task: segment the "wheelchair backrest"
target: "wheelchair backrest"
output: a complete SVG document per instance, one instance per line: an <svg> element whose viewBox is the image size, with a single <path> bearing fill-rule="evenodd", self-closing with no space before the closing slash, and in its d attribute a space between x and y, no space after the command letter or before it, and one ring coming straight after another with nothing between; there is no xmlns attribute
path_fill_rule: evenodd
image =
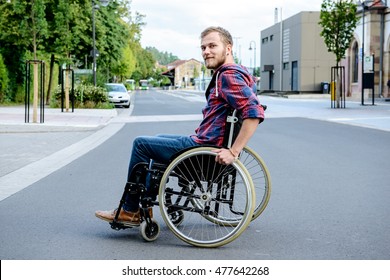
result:
<svg viewBox="0 0 390 280"><path fill-rule="evenodd" d="M243 120L242 119L240 113L236 110L232 108L231 108L226 118L226 126L224 136L223 147L227 148L231 148L241 128Z"/></svg>

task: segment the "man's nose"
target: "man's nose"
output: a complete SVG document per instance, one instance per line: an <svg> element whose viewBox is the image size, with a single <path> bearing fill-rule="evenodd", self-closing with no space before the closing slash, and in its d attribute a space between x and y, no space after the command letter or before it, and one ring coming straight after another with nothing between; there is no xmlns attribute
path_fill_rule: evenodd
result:
<svg viewBox="0 0 390 280"><path fill-rule="evenodd" d="M202 54L205 55L210 53L210 48L206 47L202 50Z"/></svg>

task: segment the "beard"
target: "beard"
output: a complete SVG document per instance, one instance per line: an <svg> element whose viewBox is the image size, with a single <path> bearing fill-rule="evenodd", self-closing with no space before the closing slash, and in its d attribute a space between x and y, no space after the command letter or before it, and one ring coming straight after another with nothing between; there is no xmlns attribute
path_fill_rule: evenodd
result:
<svg viewBox="0 0 390 280"><path fill-rule="evenodd" d="M209 58L204 58L205 65L207 69L211 69L213 70L217 69L222 65L224 64L226 60L226 55L224 51L223 53L219 54L215 54L213 57Z"/></svg>

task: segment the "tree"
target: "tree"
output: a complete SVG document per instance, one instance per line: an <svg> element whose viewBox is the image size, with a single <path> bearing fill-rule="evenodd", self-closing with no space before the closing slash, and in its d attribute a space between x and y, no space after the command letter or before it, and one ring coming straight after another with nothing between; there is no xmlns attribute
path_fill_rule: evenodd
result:
<svg viewBox="0 0 390 280"><path fill-rule="evenodd" d="M345 58L345 52L349 47L359 18L357 16L357 4L355 4L353 0L324 0L321 6L320 21L319 23L323 28L320 34L323 38L329 52L333 52L336 57L336 66L337 72L336 79L336 83L339 87L339 91L342 92L341 83L338 83L339 77L339 64L341 59ZM337 107L339 107L339 94L336 94L337 100Z"/></svg>
<svg viewBox="0 0 390 280"><path fill-rule="evenodd" d="M46 52L51 53L50 59L49 79L46 96L46 104L49 104L50 100L50 96L52 89L54 69L56 60L61 66L64 62L69 65L73 63L71 57L75 52L81 46L80 42L83 34L88 33L88 27L86 24L87 21L85 15L81 12L86 9L81 5L80 1L68 0L69 1L55 0L47 1L46 10L46 17L49 24L49 35L44 45Z"/></svg>
<svg viewBox="0 0 390 280"><path fill-rule="evenodd" d="M355 4L353 0L324 0L321 7L320 20L319 24L323 27L323 29L320 34L324 39L325 43L328 47L328 51L333 52L336 56L336 65L338 66L341 59L345 58L345 52L349 47L359 18L357 16L357 4Z"/></svg>
<svg viewBox="0 0 390 280"><path fill-rule="evenodd" d="M2 20L0 21L1 35L1 41L6 42L9 47L13 48L13 50L29 50L33 55L33 59L36 61L38 57L37 53L41 46L43 41L46 37L48 32L48 27L45 16L45 0L33 0L29 1L25 0L15 0L10 3L1 4ZM38 89L38 64L33 61L33 122L37 122Z"/></svg>
<svg viewBox="0 0 390 280"><path fill-rule="evenodd" d="M15 66L11 61L17 61L19 60L16 56L23 52L19 50L15 50L15 48L12 44L11 40L8 39L8 34L3 31L7 30L8 24L11 19L12 15L12 5L9 3L4 1L0 1L0 54L7 69L12 74L9 78L8 87L10 92L17 92L17 83L23 81L23 79L19 80L22 76L22 69ZM9 94L6 96L2 96L2 101L6 97L9 101L13 101L16 99L15 95ZM6 94L3 91L2 94Z"/></svg>
<svg viewBox="0 0 390 280"><path fill-rule="evenodd" d="M0 53L0 102L3 100L6 95L6 93L8 86L9 81L8 76L7 70L5 65L3 59L2 55Z"/></svg>
<svg viewBox="0 0 390 280"><path fill-rule="evenodd" d="M25 60L40 57L50 58L49 85L46 97L48 101L52 81L55 76L53 70L55 61L61 65L64 63L71 64L73 68L91 69L92 31L92 0L0 0L0 50L6 67L8 71L9 83L9 96L12 101L18 101L13 96L18 88L23 94L25 64ZM136 12L132 13L130 8L131 0L110 0L108 7L95 7L96 47L99 51L98 64L98 74L105 79L109 73L129 78L134 75L144 78L151 76L154 70L155 62L152 56L143 49L140 43L142 28L145 24L143 20L144 16ZM99 4L100 0L95 0L94 4Z"/></svg>
<svg viewBox="0 0 390 280"><path fill-rule="evenodd" d="M140 55L138 58L138 63L137 67L141 73L143 78L144 79L148 79L153 73L153 72L155 65L155 61L151 53L141 48L139 53Z"/></svg>
<svg viewBox="0 0 390 280"><path fill-rule="evenodd" d="M15 14L19 15L20 19L18 32L21 40L28 46L32 48L33 57L34 61L38 60L37 52L40 45L44 39L47 35L47 24L45 16L45 0L30 0L32 1L15 0L14 5L14 10ZM38 93L39 88L38 67L39 66L37 62L33 62L33 122L37 122Z"/></svg>
<svg viewBox="0 0 390 280"><path fill-rule="evenodd" d="M131 38L129 28L124 20L122 20L119 14L115 12L118 8L117 3L112 1L109 6L100 9L97 15L96 27L97 47L99 51L99 59L100 65L107 69L111 70L113 73L113 67L124 58L124 50L128 47L128 42ZM124 60L122 64L126 64Z"/></svg>
<svg viewBox="0 0 390 280"><path fill-rule="evenodd" d="M145 50L150 51L148 52L152 53L154 59L161 65L167 65L179 59L179 58L171 53L166 52L161 52L157 49L154 47L146 47Z"/></svg>
<svg viewBox="0 0 390 280"><path fill-rule="evenodd" d="M128 45L127 47L123 49L123 53L121 59L116 62L112 68L112 73L117 76L118 76L120 81L122 81L127 77L131 77L135 69L135 60L134 55L130 47Z"/></svg>

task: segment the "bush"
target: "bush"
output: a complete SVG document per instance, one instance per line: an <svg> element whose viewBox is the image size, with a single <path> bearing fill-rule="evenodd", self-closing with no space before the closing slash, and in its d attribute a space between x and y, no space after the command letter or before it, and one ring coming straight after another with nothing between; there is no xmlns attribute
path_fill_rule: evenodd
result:
<svg viewBox="0 0 390 280"><path fill-rule="evenodd" d="M83 84L79 84L75 86L74 93L74 97L75 107L80 108L113 108L114 106L108 102L107 91L101 87L90 85ZM61 107L61 98L62 90L61 85L54 90L53 97L51 101L51 107Z"/></svg>
<svg viewBox="0 0 390 280"><path fill-rule="evenodd" d="M7 70L5 65L3 59L2 55L0 53L0 101L1 103L5 101L9 82Z"/></svg>

